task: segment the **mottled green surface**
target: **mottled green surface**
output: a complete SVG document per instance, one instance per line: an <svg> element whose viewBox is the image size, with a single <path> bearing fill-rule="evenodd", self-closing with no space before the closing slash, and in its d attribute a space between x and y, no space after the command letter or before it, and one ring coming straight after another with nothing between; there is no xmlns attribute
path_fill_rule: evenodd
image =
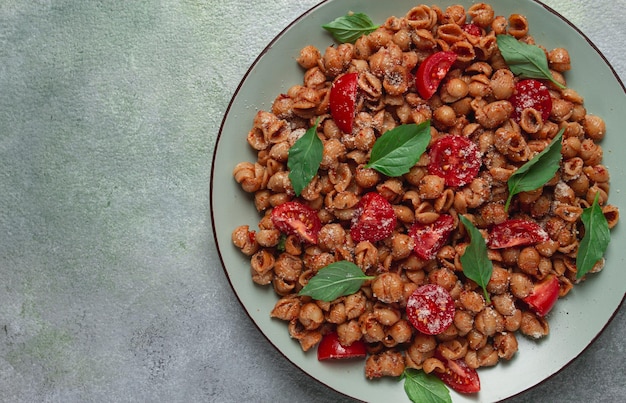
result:
<svg viewBox="0 0 626 403"><path fill-rule="evenodd" d="M19 1L0 1L0 401L321 401L338 400L338 395L309 379L280 356L257 331L238 304L221 269L213 243L210 225L209 190L211 157L223 113L243 73L267 43L294 18L317 2L309 0L292 4L286 0L262 2L169 0L157 1ZM561 374L514 401L615 401L626 394L623 358L626 321L622 310L596 343ZM546 1L590 35L624 78L626 69L623 47L612 39L624 36L626 1L593 2Z"/></svg>

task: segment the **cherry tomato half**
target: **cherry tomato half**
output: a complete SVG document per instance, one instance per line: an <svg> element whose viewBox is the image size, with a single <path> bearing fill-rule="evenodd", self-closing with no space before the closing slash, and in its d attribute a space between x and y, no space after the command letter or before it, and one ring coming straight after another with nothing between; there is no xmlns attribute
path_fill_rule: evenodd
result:
<svg viewBox="0 0 626 403"><path fill-rule="evenodd" d="M554 275L549 275L542 281L534 285L532 292L526 297L523 300L536 314L542 317L548 314L549 312L555 304L559 297L560 285L558 278Z"/></svg>
<svg viewBox="0 0 626 403"><path fill-rule="evenodd" d="M455 314L455 306L454 301L448 291L442 286L435 284L427 284L419 287L410 295L407 301L406 310L408 319L413 326L419 331L428 335L434 335L442 333L452 324Z"/></svg>
<svg viewBox="0 0 626 403"><path fill-rule="evenodd" d="M426 260L430 260L434 258L439 250L444 246L455 227L454 218L450 215L446 214L442 214L434 222L429 224L417 223L413 224L409 230L408 234L415 241L414 251L419 258Z"/></svg>
<svg viewBox="0 0 626 403"><path fill-rule="evenodd" d="M458 135L446 135L437 139L428 152L430 160L427 168L429 173L435 175L439 176L445 179L445 184L452 187L463 186L469 183L477 176L482 162L480 152L477 145L466 137Z"/></svg>
<svg viewBox="0 0 626 403"><path fill-rule="evenodd" d="M386 238L391 235L396 225L396 215L390 202L377 192L371 192L362 196L357 205L355 211L355 216L352 221L351 229L350 233L353 240L357 242L366 241L375 242Z"/></svg>
<svg viewBox="0 0 626 403"><path fill-rule="evenodd" d="M473 23L466 23L461 26L462 30L468 34L473 36L478 37L482 35L482 29L477 25Z"/></svg>
<svg viewBox="0 0 626 403"><path fill-rule="evenodd" d="M312 244L317 244L318 240L318 234L321 228L321 222L315 210L303 204L296 201L290 201L279 205L274 208L271 213L271 219L275 227L282 232L298 236L303 241Z"/></svg>
<svg viewBox="0 0 626 403"><path fill-rule="evenodd" d="M546 241L550 238L548 234L537 222L523 219L510 219L498 224L494 225L489 232L488 241L489 247L493 249L499 249L517 246L524 246Z"/></svg>
<svg viewBox="0 0 626 403"><path fill-rule="evenodd" d="M333 332L324 336L318 345L317 352L317 357L319 361L333 359L362 358L366 356L366 346L364 342L360 340L355 341L349 346L343 346L340 342L337 333Z"/></svg>
<svg viewBox="0 0 626 403"><path fill-rule="evenodd" d="M539 81L534 79L527 79L519 81L516 85L514 93L509 100L514 108L511 116L518 124L520 121L521 115L524 109L532 108L541 113L541 116L544 122L549 118L552 107L552 100L547 87Z"/></svg>
<svg viewBox="0 0 626 403"><path fill-rule="evenodd" d="M477 371L467 365L463 359L452 360L443 357L437 350L435 356L444 364L445 372L432 371L433 373L443 381L447 385L458 392L467 394L480 392L480 380Z"/></svg>
<svg viewBox="0 0 626 403"><path fill-rule="evenodd" d="M331 87L329 101L329 106L332 118L340 129L345 133L351 133L355 114L355 107L357 95L357 85L358 73L349 73L339 76L333 83Z"/></svg>
<svg viewBox="0 0 626 403"><path fill-rule="evenodd" d="M426 100L430 99L437 90L441 82L448 72L457 58L456 53L449 51L441 51L428 56L419 66L416 75L416 88L421 97Z"/></svg>

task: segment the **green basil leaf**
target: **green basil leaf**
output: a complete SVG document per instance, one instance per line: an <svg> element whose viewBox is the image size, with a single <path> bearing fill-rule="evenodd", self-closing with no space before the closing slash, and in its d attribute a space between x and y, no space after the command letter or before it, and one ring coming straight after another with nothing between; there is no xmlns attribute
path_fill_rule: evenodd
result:
<svg viewBox="0 0 626 403"><path fill-rule="evenodd" d="M444 382L435 376L412 368L406 368L401 377L404 381L404 388L407 395L412 402L417 403L452 403L450 393Z"/></svg>
<svg viewBox="0 0 626 403"><path fill-rule="evenodd" d="M278 243L276 246L276 249L281 252L284 252L285 250L286 243L287 237L284 233L281 233Z"/></svg>
<svg viewBox="0 0 626 403"><path fill-rule="evenodd" d="M493 264L489 258L485 240L481 233L466 217L460 215L458 216L470 236L470 243L465 249L464 254L459 258L466 277L476 282L483 290L485 298L488 304L491 302L487 290L487 285L491 277L493 270Z"/></svg>
<svg viewBox="0 0 626 403"><path fill-rule="evenodd" d="M598 202L599 193L596 194L593 204L589 207L584 209L581 217L585 230L585 234L579 245L576 261L577 273L575 278L580 279L593 268L596 263L603 257L610 241L610 230L606 219Z"/></svg>
<svg viewBox="0 0 626 403"><path fill-rule="evenodd" d="M376 140L371 152L369 161L366 167L374 169L388 176L393 177L401 176L409 171L417 162L425 151L431 139L430 128L430 120L419 124L408 124L398 126L386 132Z"/></svg>
<svg viewBox="0 0 626 403"><path fill-rule="evenodd" d="M329 23L322 25L323 28L330 32L337 41L341 43L354 43L357 39L363 35L369 34L378 28L366 14L360 13L351 13L337 18Z"/></svg>
<svg viewBox="0 0 626 403"><path fill-rule="evenodd" d="M505 61L513 73L522 77L527 78L548 79L561 88L567 88L560 83L554 80L548 66L548 62L545 54L543 50L537 46L524 43L509 35L497 35L496 38L499 49Z"/></svg>
<svg viewBox="0 0 626 403"><path fill-rule="evenodd" d="M305 134L297 140L289 150L287 163L289 170L289 178L296 195L299 196L304 188L306 187L317 173L323 156L323 144L317 133L318 120L313 127L307 130Z"/></svg>
<svg viewBox="0 0 626 403"><path fill-rule="evenodd" d="M529 161L516 170L509 178L507 182L509 193L505 206L507 211L513 196L521 192L534 190L539 188L549 181L558 170L560 166L562 145L561 141L564 129L561 129L548 146Z"/></svg>
<svg viewBox="0 0 626 403"><path fill-rule="evenodd" d="M338 261L328 265L317 272L300 291L298 295L305 295L310 296L314 299L329 302L334 300L339 297L356 293L360 288L364 281L376 278L374 277L365 275L361 269L354 263L347 261Z"/></svg>

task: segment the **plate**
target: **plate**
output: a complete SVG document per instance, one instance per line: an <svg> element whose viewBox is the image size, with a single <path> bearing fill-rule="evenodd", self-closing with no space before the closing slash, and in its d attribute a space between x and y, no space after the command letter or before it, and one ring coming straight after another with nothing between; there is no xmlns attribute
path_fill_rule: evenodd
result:
<svg viewBox="0 0 626 403"><path fill-rule="evenodd" d="M246 224L254 227L259 219L250 194L244 193L232 177L233 167L240 161L256 161L256 156L245 140L257 110L269 110L275 97L293 85L301 83L303 71L295 61L300 49L310 43L324 50L333 40L320 26L350 11L367 13L378 24L391 15L401 16L418 3L411 0L368 1L356 0L332 0L320 4L302 15L275 38L253 64L237 88L222 123L213 158L211 181L211 210L215 242L226 274L234 291L247 313L268 340L291 362L318 381L341 393L363 401L379 402L388 401L401 402L409 400L397 379L366 380L363 374L363 362L318 363L314 351L303 353L297 341L290 339L285 322L270 319L269 313L278 299L272 288L256 286L251 280L248 260L231 242L231 231L238 226ZM468 397L451 392L454 402L498 401L522 392L554 374L579 355L603 329L620 306L626 292L625 250L618 245L626 245L625 225L618 225L612 232L611 244L606 254L607 265L600 275L593 275L558 302L549 317L551 331L548 337L538 343L519 336L519 351L512 361L480 370L481 393ZM604 162L611 174L610 202L625 210L626 164L620 163L618 150L626 149L626 138L620 134L626 123L626 100L624 86L606 60L588 39L569 22L545 5L531 0L491 1L497 15L523 14L527 17L535 40L547 48L566 47L572 59L572 70L566 73L568 85L584 97L587 111L605 118L608 136L603 140ZM472 1L436 1L441 8L460 3L468 9Z"/></svg>

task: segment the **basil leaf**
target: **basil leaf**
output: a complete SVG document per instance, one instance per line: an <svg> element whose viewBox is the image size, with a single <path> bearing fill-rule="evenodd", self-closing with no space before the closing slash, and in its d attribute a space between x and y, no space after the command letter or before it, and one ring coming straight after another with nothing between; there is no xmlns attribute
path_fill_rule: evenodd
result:
<svg viewBox="0 0 626 403"><path fill-rule="evenodd" d="M485 240L481 233L466 217L459 215L458 217L465 227L471 239L470 243L465 249L464 254L460 257L460 261L463 268L463 272L466 277L476 282L483 290L487 305L491 302L486 288L492 274L493 269L493 265L488 256L487 248Z"/></svg>
<svg viewBox="0 0 626 403"><path fill-rule="evenodd" d="M547 147L515 171L509 178L507 182L509 193L505 206L505 210L507 211L513 196L521 192L534 190L539 188L549 181L559 169L560 165L562 145L561 141L564 129L561 129Z"/></svg>
<svg viewBox="0 0 626 403"><path fill-rule="evenodd" d="M321 140L317 134L318 119L313 127L307 130L305 134L297 140L289 150L287 163L289 170L289 178L296 195L299 196L304 188L306 187L317 173L323 156L323 145Z"/></svg>
<svg viewBox="0 0 626 403"><path fill-rule="evenodd" d="M365 275L357 265L348 261L338 261L328 265L317 272L300 291L298 295L305 295L310 296L314 299L329 302L334 300L339 297L356 293L360 288L364 281L376 278L374 277Z"/></svg>
<svg viewBox="0 0 626 403"><path fill-rule="evenodd" d="M497 35L496 38L499 49L506 63L514 74L526 78L548 79L561 88L567 88L560 83L554 80L548 66L547 58L543 50L537 46L524 43L509 35Z"/></svg>
<svg viewBox="0 0 626 403"><path fill-rule="evenodd" d="M585 234L579 245L576 261L577 273L575 278L580 279L593 268L596 263L602 258L607 248L610 241L610 230L606 219L598 202L599 193L596 194L593 204L589 207L584 209L581 217L585 230Z"/></svg>
<svg viewBox="0 0 626 403"><path fill-rule="evenodd" d="M283 233L281 233L278 243L276 246L276 249L281 252L284 252L285 250L286 243L287 239L287 236Z"/></svg>
<svg viewBox="0 0 626 403"><path fill-rule="evenodd" d="M366 167L374 169L388 176L393 177L400 176L408 172L417 162L425 151L431 139L430 128L430 120L419 124L408 124L398 126L386 132L378 138L372 148L369 161Z"/></svg>
<svg viewBox="0 0 626 403"><path fill-rule="evenodd" d="M407 395L412 402L417 403L452 403L450 393L443 381L433 375L427 374L425 372L411 368L406 368L401 377L404 381L404 388Z"/></svg>
<svg viewBox="0 0 626 403"><path fill-rule="evenodd" d="M330 32L337 41L341 43L354 43L357 39L363 35L369 34L378 28L366 14L360 13L350 13L344 16L339 17L329 23L322 25L323 28Z"/></svg>

